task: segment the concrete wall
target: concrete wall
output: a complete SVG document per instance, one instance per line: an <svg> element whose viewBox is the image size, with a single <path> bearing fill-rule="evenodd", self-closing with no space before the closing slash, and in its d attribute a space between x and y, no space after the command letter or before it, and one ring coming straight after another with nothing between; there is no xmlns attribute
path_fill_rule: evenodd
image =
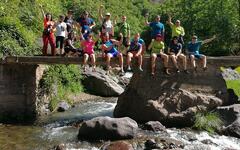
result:
<svg viewBox="0 0 240 150"><path fill-rule="evenodd" d="M36 98L36 71L37 65L12 64L0 64L0 120L4 121L8 121L10 119L11 121L26 120L31 120L35 118L36 116L36 106L35 102Z"/></svg>

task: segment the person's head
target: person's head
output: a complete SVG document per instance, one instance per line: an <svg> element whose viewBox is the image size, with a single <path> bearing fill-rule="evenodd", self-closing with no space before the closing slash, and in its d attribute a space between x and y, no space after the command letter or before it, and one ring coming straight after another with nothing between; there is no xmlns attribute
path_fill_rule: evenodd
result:
<svg viewBox="0 0 240 150"><path fill-rule="evenodd" d="M106 33L103 33L103 42L105 42L109 40L109 35L106 31Z"/></svg>
<svg viewBox="0 0 240 150"><path fill-rule="evenodd" d="M160 22L161 17L159 16L161 15L157 15L155 19L156 22Z"/></svg>
<svg viewBox="0 0 240 150"><path fill-rule="evenodd" d="M84 11L83 13L83 17L86 18L88 18L89 14L88 11Z"/></svg>
<svg viewBox="0 0 240 150"><path fill-rule="evenodd" d="M87 39L87 41L91 41L93 37L93 35L92 34L88 34L87 37L86 41Z"/></svg>
<svg viewBox="0 0 240 150"><path fill-rule="evenodd" d="M65 16L64 15L60 15L59 18L59 22L63 22L65 18Z"/></svg>
<svg viewBox="0 0 240 150"><path fill-rule="evenodd" d="M180 20L176 20L176 24L175 22L176 26L180 26Z"/></svg>
<svg viewBox="0 0 240 150"><path fill-rule="evenodd" d="M72 10L68 10L67 15L68 17L72 17L73 13L73 11Z"/></svg>
<svg viewBox="0 0 240 150"><path fill-rule="evenodd" d="M122 17L122 22L126 22L127 17L124 15Z"/></svg>
<svg viewBox="0 0 240 150"><path fill-rule="evenodd" d="M162 35L161 34L157 34L155 40L158 41L162 41Z"/></svg>
<svg viewBox="0 0 240 150"><path fill-rule="evenodd" d="M105 19L108 20L110 19L111 15L109 12L105 14Z"/></svg>
<svg viewBox="0 0 240 150"><path fill-rule="evenodd" d="M137 32L134 36L134 41L137 42L138 42L138 41L140 38L140 34L138 33Z"/></svg>
<svg viewBox="0 0 240 150"><path fill-rule="evenodd" d="M177 44L178 42L178 37L176 36L174 36L172 40L173 44Z"/></svg>
<svg viewBox="0 0 240 150"><path fill-rule="evenodd" d="M197 37L198 36L194 35L192 37L192 43L196 43L197 39Z"/></svg>
<svg viewBox="0 0 240 150"><path fill-rule="evenodd" d="M52 21L52 15L50 13L46 13L46 15L45 16L48 21Z"/></svg>

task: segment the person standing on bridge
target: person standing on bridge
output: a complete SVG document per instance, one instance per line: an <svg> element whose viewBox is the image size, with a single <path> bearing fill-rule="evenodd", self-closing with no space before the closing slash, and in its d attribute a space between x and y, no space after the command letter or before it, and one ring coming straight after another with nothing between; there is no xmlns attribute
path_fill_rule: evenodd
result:
<svg viewBox="0 0 240 150"><path fill-rule="evenodd" d="M192 66L194 67L195 71L197 71L197 67L195 62L195 58L203 60L202 61L203 70L206 70L207 68L207 62L206 58L207 59L205 55L199 53L199 52L201 45L205 44L210 42L216 38L215 34L212 38L201 41L199 41L197 40L197 36L195 35L193 36L192 37L192 41L188 43L187 47L188 51L188 54L191 60Z"/></svg>
<svg viewBox="0 0 240 150"><path fill-rule="evenodd" d="M44 24L44 28L42 37L43 41L43 44L42 53L45 57L47 55L48 43L50 43L51 47L51 51L52 55L55 55L56 51L55 53L55 45L54 36L53 29L54 31L53 25L54 27L54 21L52 19L52 15L50 13L46 13L46 15L42 7L42 5L40 5L42 13L44 20L43 19Z"/></svg>
<svg viewBox="0 0 240 150"><path fill-rule="evenodd" d="M113 39L109 39L109 37L108 33L105 33L103 36L103 41L102 41L103 43L101 47L102 50L104 54L105 55L102 55L106 57L107 69L107 75L109 72L110 68L110 64L111 58L116 57L120 58L119 59L119 64L121 68L121 73L124 73L123 66L123 57L122 53L121 53L117 50L115 46L117 45L119 47L122 43L123 39L123 35L121 33L120 36L121 37L120 41Z"/></svg>
<svg viewBox="0 0 240 150"><path fill-rule="evenodd" d="M99 20L102 24L101 29L101 34L103 34L108 33L110 38L110 39L114 37L114 27L112 21L110 20L111 16L111 14L109 12L105 14L105 17L103 17L102 8L103 10L103 5L101 5L99 9Z"/></svg>
<svg viewBox="0 0 240 150"><path fill-rule="evenodd" d="M161 17L158 15L156 17L154 22L148 22L148 15L146 15L145 18L145 25L150 26L152 31L151 32L151 38L154 39L155 39L157 35L161 35L161 38L163 42L164 40L165 29L164 25L160 22Z"/></svg>
<svg viewBox="0 0 240 150"><path fill-rule="evenodd" d="M134 38L131 42L129 49L127 52L127 70L130 71L131 69L130 65L131 61L132 58L134 57L138 59L138 67L139 71L143 71L142 66L142 53L144 41L142 40L140 40L140 34L138 33L136 34L135 34Z"/></svg>
<svg viewBox="0 0 240 150"><path fill-rule="evenodd" d="M176 21L175 25L172 21L172 19L170 15L167 22L167 24L168 24L170 25L172 33L172 38L175 37L179 38L178 39L178 42L181 43L182 47L184 44L183 36L185 35L184 27L183 29L182 25L181 27L180 20L176 20Z"/></svg>
<svg viewBox="0 0 240 150"><path fill-rule="evenodd" d="M64 41L67 34L67 25L64 21L64 18L66 18L62 15L60 15L59 18L59 22L54 25L54 29L56 26L56 51L58 51L59 46L60 48L60 57L63 53Z"/></svg>
<svg viewBox="0 0 240 150"><path fill-rule="evenodd" d="M148 47L148 50L152 49L151 52L151 74L154 75L155 75L156 61L157 57L159 56L163 59L164 65L164 72L168 75L170 74L168 70L168 59L169 59L167 54L164 53L164 49L165 47L163 40L162 42L162 38L161 34L157 34L155 39L152 39L152 41Z"/></svg>

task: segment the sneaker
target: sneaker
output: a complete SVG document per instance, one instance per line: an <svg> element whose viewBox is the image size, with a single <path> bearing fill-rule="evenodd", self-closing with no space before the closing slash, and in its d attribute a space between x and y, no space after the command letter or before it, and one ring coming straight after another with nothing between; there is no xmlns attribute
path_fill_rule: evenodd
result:
<svg viewBox="0 0 240 150"><path fill-rule="evenodd" d="M184 73L189 74L189 71L188 70L184 70Z"/></svg>
<svg viewBox="0 0 240 150"><path fill-rule="evenodd" d="M139 69L139 71L143 72L143 70L140 66Z"/></svg>
<svg viewBox="0 0 240 150"><path fill-rule="evenodd" d="M131 67L129 65L127 68L127 71L131 71Z"/></svg>
<svg viewBox="0 0 240 150"><path fill-rule="evenodd" d="M176 73L180 73L180 70L178 69L177 68Z"/></svg>
<svg viewBox="0 0 240 150"><path fill-rule="evenodd" d="M169 71L166 67L164 72L168 75L170 75Z"/></svg>

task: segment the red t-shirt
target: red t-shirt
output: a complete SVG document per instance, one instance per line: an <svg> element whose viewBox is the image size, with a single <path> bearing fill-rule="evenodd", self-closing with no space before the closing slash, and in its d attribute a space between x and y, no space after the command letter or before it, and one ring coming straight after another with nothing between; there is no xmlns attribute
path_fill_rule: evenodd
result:
<svg viewBox="0 0 240 150"><path fill-rule="evenodd" d="M54 22L52 21L48 21L45 16L43 21L44 25L44 29L48 28L49 25L53 26L54 24ZM51 32L52 34L52 31Z"/></svg>

